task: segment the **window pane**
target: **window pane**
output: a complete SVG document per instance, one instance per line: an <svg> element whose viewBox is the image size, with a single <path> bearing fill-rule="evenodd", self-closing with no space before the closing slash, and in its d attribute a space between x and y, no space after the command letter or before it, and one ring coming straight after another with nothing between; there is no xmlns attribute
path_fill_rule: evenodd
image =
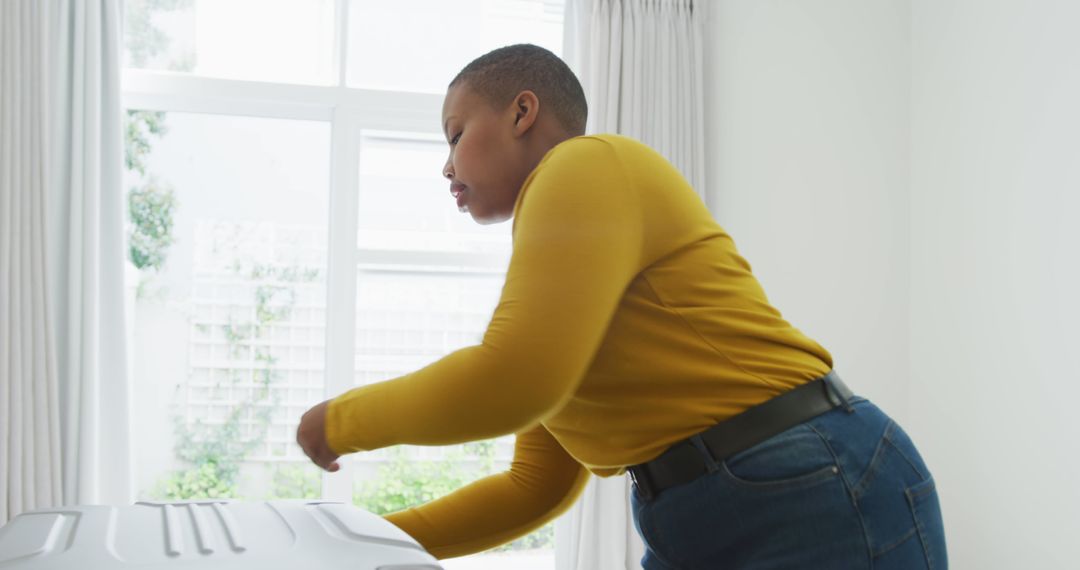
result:
<svg viewBox="0 0 1080 570"><path fill-rule="evenodd" d="M503 282L503 275L425 274L419 272L371 271L361 269L358 274L356 356L356 386L384 380L414 371L457 349L479 343L497 303Z"/></svg>
<svg viewBox="0 0 1080 570"><path fill-rule="evenodd" d="M334 19L334 0L128 0L125 4L125 67L174 71L221 78L315 84L337 84L337 76L333 65Z"/></svg>
<svg viewBox="0 0 1080 570"><path fill-rule="evenodd" d="M448 149L446 142L436 135L420 135L367 131L361 139L358 247L362 248L425 251L489 253L505 256L509 255L511 223L483 226L475 223L468 214L459 212L449 190L449 182L441 176Z"/></svg>
<svg viewBox="0 0 1080 570"><path fill-rule="evenodd" d="M138 492L141 497L179 499L221 496L248 498L321 496L319 471L304 459L294 442L295 425L303 411L323 398L323 384L330 134L328 123L201 114L128 111L127 141L130 260L138 273L133 331L135 436Z"/></svg>
<svg viewBox="0 0 1080 570"><path fill-rule="evenodd" d="M443 0L402 0L391 2L380 0L352 0L349 9L349 47L347 76L349 86L442 93L458 71L473 59L495 48L518 43L531 43L542 46L560 55L562 50L564 0L465 0L450 2ZM388 22L400 22L404 25L387 25Z"/></svg>

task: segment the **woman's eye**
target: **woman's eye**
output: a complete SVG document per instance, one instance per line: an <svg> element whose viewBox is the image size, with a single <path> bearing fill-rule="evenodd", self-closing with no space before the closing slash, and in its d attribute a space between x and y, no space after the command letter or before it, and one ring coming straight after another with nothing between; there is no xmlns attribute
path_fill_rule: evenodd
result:
<svg viewBox="0 0 1080 570"><path fill-rule="evenodd" d="M461 136L461 133L456 134L451 140L450 144L453 145L457 144Z"/></svg>

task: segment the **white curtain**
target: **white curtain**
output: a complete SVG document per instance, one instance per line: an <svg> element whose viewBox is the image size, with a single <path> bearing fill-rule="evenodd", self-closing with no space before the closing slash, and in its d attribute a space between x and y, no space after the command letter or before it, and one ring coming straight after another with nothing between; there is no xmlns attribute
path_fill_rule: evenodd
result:
<svg viewBox="0 0 1080 570"><path fill-rule="evenodd" d="M49 53L47 4L31 0L0 0L0 525L23 511L58 504L61 499L61 472L59 430L59 403L55 350L50 328L46 281L46 175L50 167L47 144L49 78L44 72Z"/></svg>
<svg viewBox="0 0 1080 570"><path fill-rule="evenodd" d="M0 0L3 61L3 145L0 149L4 186L0 238L0 280L5 283L0 295L5 333L0 342L0 441L0 478L0 492L9 502L0 512L0 522L26 509L60 504L127 503L131 498L130 428L125 347L121 114L120 81L121 0Z"/></svg>
<svg viewBox="0 0 1080 570"><path fill-rule="evenodd" d="M671 160L704 199L704 75L702 39L704 0L567 0L564 56L583 83L589 106L588 133L616 133L639 139ZM579 502L557 523L556 554L558 570L598 570L639 568L644 548L633 526L629 501L630 481L624 477L591 480Z"/></svg>
<svg viewBox="0 0 1080 570"><path fill-rule="evenodd" d="M582 82L589 104L588 133L617 133L638 139L660 152L674 164L700 194L704 196L704 70L702 45L705 1L698 0L567 0L565 54Z"/></svg>
<svg viewBox="0 0 1080 570"><path fill-rule="evenodd" d="M121 0L54 0L57 7L53 104L56 120L51 134L56 166L53 171L50 234L54 264L61 405L64 499L67 504L101 503L124 504L131 501L131 474L128 377L125 340L124 283L124 210L122 186L123 155L120 86L122 23Z"/></svg>

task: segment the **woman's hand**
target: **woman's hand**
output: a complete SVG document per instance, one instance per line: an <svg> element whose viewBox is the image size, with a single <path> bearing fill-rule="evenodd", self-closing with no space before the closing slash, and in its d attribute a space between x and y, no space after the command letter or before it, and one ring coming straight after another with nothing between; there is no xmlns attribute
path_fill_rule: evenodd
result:
<svg viewBox="0 0 1080 570"><path fill-rule="evenodd" d="M340 456L331 449L326 439L325 432L325 419L330 399L314 406L302 415L297 431L296 440L306 455L318 466L329 472L337 472L341 467L337 461Z"/></svg>

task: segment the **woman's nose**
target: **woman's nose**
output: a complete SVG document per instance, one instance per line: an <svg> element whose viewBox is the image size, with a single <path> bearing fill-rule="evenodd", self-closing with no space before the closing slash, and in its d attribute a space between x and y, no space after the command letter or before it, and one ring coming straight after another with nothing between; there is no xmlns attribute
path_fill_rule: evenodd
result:
<svg viewBox="0 0 1080 570"><path fill-rule="evenodd" d="M449 179L453 179L454 173L452 162L449 158L443 168L442 172L443 176Z"/></svg>

